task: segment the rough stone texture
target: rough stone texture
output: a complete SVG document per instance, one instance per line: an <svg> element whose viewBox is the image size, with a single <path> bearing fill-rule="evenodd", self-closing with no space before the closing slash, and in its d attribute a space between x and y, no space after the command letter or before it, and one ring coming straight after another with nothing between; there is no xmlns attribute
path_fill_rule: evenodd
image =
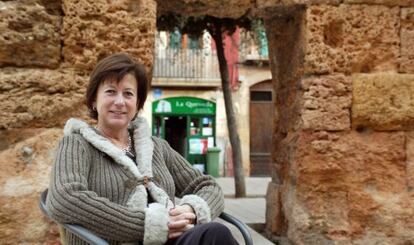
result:
<svg viewBox="0 0 414 245"><path fill-rule="evenodd" d="M179 14L190 16L209 15L219 17L224 17L237 18L245 14L248 9L254 4L249 0L229 0L225 1L209 0L171 0L167 1L163 0L157 0L157 10L159 13L172 12L181 13Z"/></svg>
<svg viewBox="0 0 414 245"><path fill-rule="evenodd" d="M152 66L155 35L156 9L155 1L151 0L142 0L138 1L128 0L111 2L103 1L75 1L63 0L63 8L65 15L63 21L63 55L65 62L65 66L83 70L91 70L98 60L112 53L122 51L130 54L145 65L150 72Z"/></svg>
<svg viewBox="0 0 414 245"><path fill-rule="evenodd" d="M286 236L286 225L283 218L285 211L280 208L285 204L287 199L283 195L280 187L284 180L286 171L282 171L287 167L286 163L290 156L293 149L287 146L293 146L293 144L286 144L288 132L295 131L300 127L301 121L301 101L302 91L300 91L301 83L303 72L304 40L305 12L303 8L292 8L288 11L281 11L279 12L270 10L268 15L264 19L265 27L269 45L269 58L271 66L271 71L273 79L274 89L276 96L275 107L277 111L273 119L273 125L275 125L273 141L275 145L272 151L272 162L270 174L272 178L272 182L269 186L267 197L266 224L266 232L269 236L276 235ZM282 204L278 205L279 200Z"/></svg>
<svg viewBox="0 0 414 245"><path fill-rule="evenodd" d="M305 73L312 74L321 74L337 72L347 73L397 70L399 51L399 8L374 5L352 5L342 4L338 6L317 5L308 7L306 16L307 22L307 43L305 61Z"/></svg>
<svg viewBox="0 0 414 245"><path fill-rule="evenodd" d="M264 19L269 48L269 57L276 99L275 106L277 110L277 115L274 121L276 136L274 141L278 142L280 137L289 131L295 130L300 126L301 120L300 114L301 102L300 100L302 95L300 89L301 85L300 83L303 73L304 40L305 12L303 8L289 8L288 11L282 11L270 17Z"/></svg>
<svg viewBox="0 0 414 245"><path fill-rule="evenodd" d="M372 128L378 130L409 130L414 129L414 99L412 95L414 94L414 75L391 73L379 73L375 74L357 74L353 75L353 93L352 116L352 128Z"/></svg>
<svg viewBox="0 0 414 245"><path fill-rule="evenodd" d="M414 73L414 8L401 8L401 31L400 36L401 40L400 59L400 72Z"/></svg>
<svg viewBox="0 0 414 245"><path fill-rule="evenodd" d="M26 0L24 1L5 1L0 2L0 67L9 66L30 66L56 68L59 64L61 55L60 53L61 47L60 37L61 19L58 12L54 5L47 7L48 3L44 3L41 1L32 1Z"/></svg>
<svg viewBox="0 0 414 245"><path fill-rule="evenodd" d="M313 4L325 4L338 5L343 1L339 0L256 0L256 5L255 5L258 9L268 7L282 6L286 6L298 4L310 5Z"/></svg>
<svg viewBox="0 0 414 245"><path fill-rule="evenodd" d="M407 133L407 147L406 145L407 151L407 184L410 191L414 191L414 132L412 131L411 131Z"/></svg>
<svg viewBox="0 0 414 245"><path fill-rule="evenodd" d="M269 234L282 236L285 231L284 220L284 216L282 210L281 187L280 185L276 183L270 182L267 189L266 200L266 230L271 233Z"/></svg>
<svg viewBox="0 0 414 245"><path fill-rule="evenodd" d="M56 225L49 221L43 215L38 207L38 199L41 193L48 185L51 165L55 147L62 134L62 129L49 129L44 132L34 137L19 143L13 147L0 153L0 164L3 168L0 172L0 244L58 244L59 236Z"/></svg>
<svg viewBox="0 0 414 245"><path fill-rule="evenodd" d="M86 117L85 113L86 109L81 108L84 100L83 94L85 93L87 78L79 75L68 69L63 70L23 69L6 68L0 70L0 102L0 130L29 127L33 128L40 127L45 127L62 126L68 117L73 116Z"/></svg>
<svg viewBox="0 0 414 245"><path fill-rule="evenodd" d="M407 170L404 133L384 133L372 132L358 133L354 131L338 133L328 133L323 131L316 133L305 132L289 134L279 146L280 155L278 159L279 164L285 164L284 172L283 207L288 226L288 237L296 244L376 244L375 241L380 241L380 244L411 244L414 240L414 222L411 218L414 212L413 192L407 189Z"/></svg>
<svg viewBox="0 0 414 245"><path fill-rule="evenodd" d="M325 130L329 131L350 130L350 109L352 101L352 81L350 78L343 75L329 75L331 76L313 77L307 78L302 80L302 89L304 90L301 116L302 118L302 128L305 130Z"/></svg>
<svg viewBox="0 0 414 245"><path fill-rule="evenodd" d="M0 151L4 150L11 147L13 145L28 138L32 137L36 135L44 130L44 128L17 128L13 129L6 129L0 130Z"/></svg>
<svg viewBox="0 0 414 245"><path fill-rule="evenodd" d="M355 4L368 4L379 5L398 6L414 6L414 0L344 0L344 3Z"/></svg>
<svg viewBox="0 0 414 245"><path fill-rule="evenodd" d="M226 1L208 0L171 0L167 1L163 0L156 0L158 4L157 12L161 14L169 12L173 12L188 16L192 16L209 15L221 18L229 17L230 18L239 18L247 13L252 14L255 16L262 16L266 8L283 7L297 5L327 4L336 5L340 4L343 0L257 0L253 1L245 0L230 0Z"/></svg>

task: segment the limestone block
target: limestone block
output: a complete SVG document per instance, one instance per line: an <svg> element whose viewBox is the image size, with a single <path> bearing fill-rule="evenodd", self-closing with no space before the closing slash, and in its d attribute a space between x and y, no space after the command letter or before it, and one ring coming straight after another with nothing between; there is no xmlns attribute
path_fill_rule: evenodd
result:
<svg viewBox="0 0 414 245"><path fill-rule="evenodd" d="M248 10L254 6L253 2L249 0L228 0L224 1L210 0L171 0L167 1L163 0L157 0L157 13L173 12L180 13L183 15L194 16L209 15L221 18L225 17L232 18L237 18L243 16Z"/></svg>
<svg viewBox="0 0 414 245"><path fill-rule="evenodd" d="M284 218L282 210L281 187L282 186L273 182L270 182L267 189L266 200L266 228L271 234L282 235L285 229L284 224Z"/></svg>
<svg viewBox="0 0 414 245"><path fill-rule="evenodd" d="M371 4L380 5L399 6L414 6L414 0L344 0L344 3L355 4Z"/></svg>
<svg viewBox="0 0 414 245"><path fill-rule="evenodd" d="M271 7L280 6L286 6L298 4L304 4L308 5L315 4L325 4L338 5L342 2L339 0L257 0L256 3L257 8Z"/></svg>
<svg viewBox="0 0 414 245"><path fill-rule="evenodd" d="M400 36L401 40L400 59L400 72L410 73L414 73L414 8L401 8L401 31Z"/></svg>
<svg viewBox="0 0 414 245"><path fill-rule="evenodd" d="M41 191L48 187L52 161L53 163L53 150L57 144L58 139L63 133L63 129L49 129L34 137L19 143L13 147L3 151L0 154L0 164L3 168L0 172L0 244L57 244L59 241L59 234L56 225L52 222L46 219L38 207L38 201Z"/></svg>
<svg viewBox="0 0 414 245"><path fill-rule="evenodd" d="M414 132L412 131L408 132L407 133L407 181L409 190L414 191Z"/></svg>
<svg viewBox="0 0 414 245"><path fill-rule="evenodd" d="M352 128L361 128L368 127L377 130L410 130L414 128L414 99L412 95L414 94L414 75L391 73L379 73L375 74L357 74L353 75L353 92L352 117Z"/></svg>
<svg viewBox="0 0 414 245"><path fill-rule="evenodd" d="M289 168L288 173L285 177L283 192L283 208L288 227L288 237L296 244L351 244L354 241L368 239L369 235L373 233L379 234L384 237L383 244L401 244L405 241L414 239L412 229L414 222L410 217L414 211L414 204L410 200L413 196L412 192L407 191L407 180L405 144L405 137L404 133L365 132L359 133L352 131L337 133L330 133L321 131L317 133L301 132L280 145L281 148L295 149L291 153L287 164ZM375 244L371 241L364 244Z"/></svg>
<svg viewBox="0 0 414 245"><path fill-rule="evenodd" d="M350 109L352 101L352 81L350 78L343 75L331 75L329 76L313 77L307 78L302 80L302 89L304 90L303 99L302 111L301 115L303 124L302 128L306 130L327 130L329 131L350 130Z"/></svg>
<svg viewBox="0 0 414 245"><path fill-rule="evenodd" d="M79 75L69 69L61 70L27 69L18 69L6 68L0 70L0 102L0 129L7 129L20 128L29 126L33 128L38 127L62 126L68 117L73 116L86 117L86 109L82 108L86 86L87 78Z"/></svg>
<svg viewBox="0 0 414 245"><path fill-rule="evenodd" d="M2 151L17 143L26 139L34 136L38 134L44 130L44 128L15 128L13 129L9 129L5 130L5 129L0 130L0 151Z"/></svg>
<svg viewBox="0 0 414 245"><path fill-rule="evenodd" d="M82 70L91 70L98 60L111 54L117 52L127 52L147 66L149 72L151 70L153 57L153 47L155 39L155 33L156 29L155 24L155 11L156 7L154 1L148 0L143 1L123 1L130 4L108 3L105 1L83 1L78 3L71 1L64 1L64 10L67 15L63 20L63 39L64 43L63 54L65 62L65 66L73 67Z"/></svg>
<svg viewBox="0 0 414 245"><path fill-rule="evenodd" d="M109 13L114 13L119 11L123 11L142 18L156 18L156 2L153 0L123 0L115 1L97 0L75 1L65 0L63 6L63 10L66 16L77 16L82 18L86 18L95 16L103 16Z"/></svg>
<svg viewBox="0 0 414 245"><path fill-rule="evenodd" d="M246 12L250 11L253 13L257 13L261 16L261 11L265 8L279 7L297 5L326 4L330 4L337 5L343 1L339 0L257 0L253 1L245 0L229 0L225 1L209 0L171 0L167 1L161 0L157 0L158 4L157 9L158 13L163 13L171 11L185 15L197 16L204 15L209 15L221 18L227 17L230 18L237 18L243 16Z"/></svg>
<svg viewBox="0 0 414 245"><path fill-rule="evenodd" d="M342 4L339 6L317 5L308 7L306 15L307 23L306 31L307 39L305 59L305 73L312 74L323 74L337 72L351 73L360 72L366 72L392 70L397 70L399 51L399 7L391 7L376 5L352 5Z"/></svg>
<svg viewBox="0 0 414 245"><path fill-rule="evenodd" d="M55 15L53 9L48 9L44 6L33 1L1 1L0 6L0 67L9 66L30 66L54 68L58 66L60 61L60 48L61 50L60 34L61 16Z"/></svg>

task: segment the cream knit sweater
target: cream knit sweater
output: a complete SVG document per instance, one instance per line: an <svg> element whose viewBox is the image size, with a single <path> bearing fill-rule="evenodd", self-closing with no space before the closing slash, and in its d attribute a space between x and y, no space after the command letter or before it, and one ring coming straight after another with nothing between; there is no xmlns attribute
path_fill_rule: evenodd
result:
<svg viewBox="0 0 414 245"><path fill-rule="evenodd" d="M137 156L134 162L108 140L100 135L96 130L84 122L74 119L70 119L65 126L65 136L59 143L53 168L47 201L47 206L53 219L60 223L73 223L82 225L114 244L129 242L148 244L162 244L166 242L168 231L167 225L168 219L168 211L175 197L181 198L180 204L190 204L197 214L197 224L208 222L218 216L224 210L224 200L222 191L212 177L203 175L199 171L193 169L185 159L171 148L166 141L155 137L151 137L148 126L144 119L138 117L130 126ZM68 231L66 231L67 244L86 244ZM154 202L148 204L148 198Z"/></svg>

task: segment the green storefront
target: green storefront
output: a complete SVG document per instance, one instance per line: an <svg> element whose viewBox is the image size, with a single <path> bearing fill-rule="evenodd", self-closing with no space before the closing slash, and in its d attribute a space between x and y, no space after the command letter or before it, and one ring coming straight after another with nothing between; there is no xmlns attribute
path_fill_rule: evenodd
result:
<svg viewBox="0 0 414 245"><path fill-rule="evenodd" d="M211 101L193 97L172 97L158 100L153 102L152 107L153 123L152 134L166 140L172 147L189 161L193 165L199 169L206 170L206 160L207 149L215 146L216 142L215 135L215 125L216 103Z"/></svg>

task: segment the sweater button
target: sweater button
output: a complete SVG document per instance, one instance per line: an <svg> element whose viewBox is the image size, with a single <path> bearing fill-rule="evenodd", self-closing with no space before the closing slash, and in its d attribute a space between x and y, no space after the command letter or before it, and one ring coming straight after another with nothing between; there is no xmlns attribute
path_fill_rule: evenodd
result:
<svg viewBox="0 0 414 245"><path fill-rule="evenodd" d="M125 181L125 186L128 188L132 188L136 186L136 181L132 179L129 179Z"/></svg>

